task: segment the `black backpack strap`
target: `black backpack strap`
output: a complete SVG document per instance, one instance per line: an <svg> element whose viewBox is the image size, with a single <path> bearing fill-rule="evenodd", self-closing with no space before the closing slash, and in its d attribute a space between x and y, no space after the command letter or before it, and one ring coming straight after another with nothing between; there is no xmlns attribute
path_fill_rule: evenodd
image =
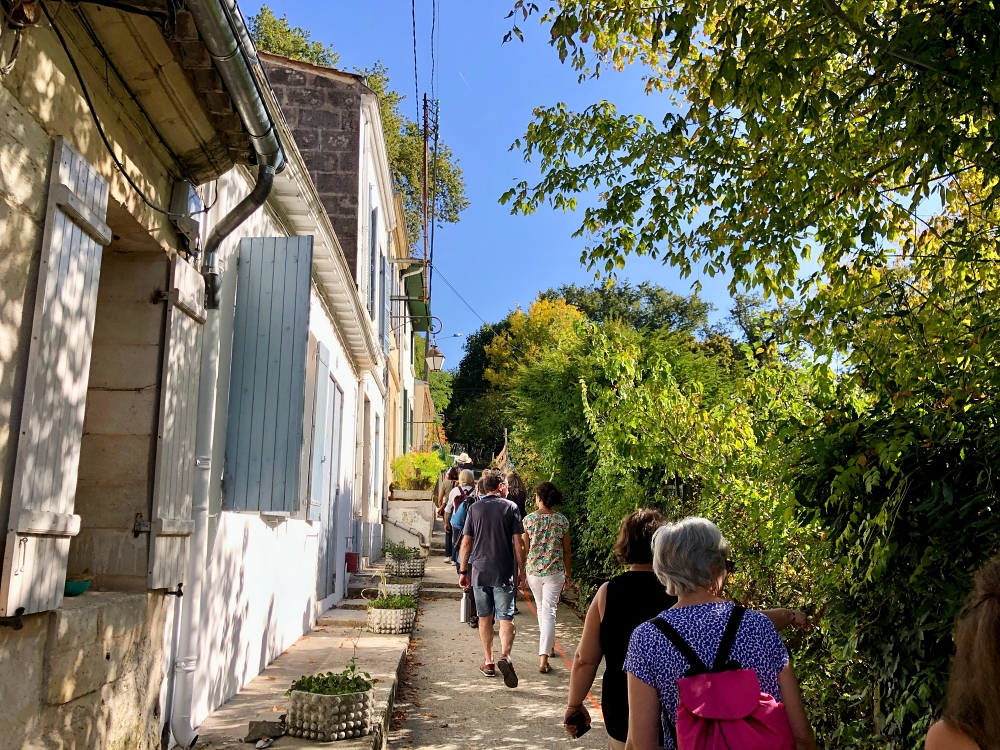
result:
<svg viewBox="0 0 1000 750"><path fill-rule="evenodd" d="M687 675L701 674L709 671L708 669L694 650L672 626L659 616L649 621L666 636L688 662L690 667Z"/></svg>
<svg viewBox="0 0 1000 750"><path fill-rule="evenodd" d="M727 669L730 662L730 655L741 623L745 612L745 608L739 605L735 605L730 615L720 643L712 670L714 672L719 672Z"/></svg>

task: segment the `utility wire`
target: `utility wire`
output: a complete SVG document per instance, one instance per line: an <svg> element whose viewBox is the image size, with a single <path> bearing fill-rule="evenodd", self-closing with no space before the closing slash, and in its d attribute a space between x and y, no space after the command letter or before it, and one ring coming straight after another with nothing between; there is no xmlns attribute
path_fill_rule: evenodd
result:
<svg viewBox="0 0 1000 750"><path fill-rule="evenodd" d="M144 203L154 211L172 217L187 217L194 214L188 213L173 213L158 206L151 201L139 187L127 171L116 155L98 118L95 107L76 61L70 51L67 43L62 33L56 24L45 3L41 3L41 8L57 37L70 63L79 82L83 96L87 104L92 118L103 143L118 170ZM195 213L205 213L208 209L203 209Z"/></svg>
<svg viewBox="0 0 1000 750"><path fill-rule="evenodd" d="M413 45L414 67L415 96L416 122L420 122L420 101L418 76L417 39L416 14L415 6L416 0L411 0L411 13L412 25Z"/></svg>

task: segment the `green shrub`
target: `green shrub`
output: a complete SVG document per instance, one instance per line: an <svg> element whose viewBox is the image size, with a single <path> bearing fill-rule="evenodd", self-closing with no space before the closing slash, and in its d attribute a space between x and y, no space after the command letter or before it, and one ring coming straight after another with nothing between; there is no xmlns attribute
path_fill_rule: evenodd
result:
<svg viewBox="0 0 1000 750"><path fill-rule="evenodd" d="M368 609L416 609L417 605L416 598L409 596L396 595L386 597L380 596L375 599L369 600L368 605Z"/></svg>
<svg viewBox="0 0 1000 750"><path fill-rule="evenodd" d="M383 552L386 557L399 562L405 562L420 556L420 548L408 546L401 542L396 542L386 541L383 545Z"/></svg>
<svg viewBox="0 0 1000 750"><path fill-rule="evenodd" d="M446 465L436 451L411 451L393 460L392 469L395 486L400 489L409 490L428 490L433 488L441 472L446 469Z"/></svg>
<svg viewBox="0 0 1000 750"><path fill-rule="evenodd" d="M292 683L286 695L294 691L326 695L341 695L353 693L365 692L371 689L374 681L368 673L359 671L356 660L353 656L344 671L337 673L330 672L311 676L303 676Z"/></svg>

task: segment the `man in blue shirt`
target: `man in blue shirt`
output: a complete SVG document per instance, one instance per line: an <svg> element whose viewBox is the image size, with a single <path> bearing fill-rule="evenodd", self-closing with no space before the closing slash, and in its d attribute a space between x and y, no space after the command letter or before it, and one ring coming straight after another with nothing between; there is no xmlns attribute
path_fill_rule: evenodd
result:
<svg viewBox="0 0 1000 750"><path fill-rule="evenodd" d="M460 587L473 587L479 621L478 627L485 657L481 672L488 677L493 677L499 668L507 687L514 688L519 683L510 656L516 632L513 621L516 590L524 586L526 579L525 565L526 555L522 539L523 527L517 506L506 498L507 491L503 473L489 469L481 479L486 495L469 508L464 527L460 556ZM501 651L500 660L493 662L494 619L499 620Z"/></svg>

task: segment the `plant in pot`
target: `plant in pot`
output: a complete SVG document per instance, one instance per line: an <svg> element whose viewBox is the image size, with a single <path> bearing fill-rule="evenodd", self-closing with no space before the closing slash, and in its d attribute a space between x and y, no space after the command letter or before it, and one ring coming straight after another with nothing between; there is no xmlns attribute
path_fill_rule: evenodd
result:
<svg viewBox="0 0 1000 750"><path fill-rule="evenodd" d="M286 693L290 698L286 720L287 732L290 736L319 741L332 741L360 737L370 734L372 730L375 692L373 686L374 681L369 674L359 670L353 656L342 673L328 673L302 677L294 682Z"/></svg>
<svg viewBox="0 0 1000 750"><path fill-rule="evenodd" d="M386 578L384 588L387 596L391 596L398 595L415 597L419 594L420 578L391 576Z"/></svg>
<svg viewBox="0 0 1000 750"><path fill-rule="evenodd" d="M406 577L423 577L425 569L425 560L421 555L419 548L409 546L403 543L385 542L383 548L386 559L386 573L391 576Z"/></svg>
<svg viewBox="0 0 1000 750"><path fill-rule="evenodd" d="M417 605L416 599L412 596L390 595L382 594L376 598L369 600L367 624L370 632L385 634L397 634L408 633L412 631L416 617Z"/></svg>
<svg viewBox="0 0 1000 750"><path fill-rule="evenodd" d="M391 465L395 487L404 490L431 490L437 482L439 475L448 467L436 451L411 451L394 459Z"/></svg>

